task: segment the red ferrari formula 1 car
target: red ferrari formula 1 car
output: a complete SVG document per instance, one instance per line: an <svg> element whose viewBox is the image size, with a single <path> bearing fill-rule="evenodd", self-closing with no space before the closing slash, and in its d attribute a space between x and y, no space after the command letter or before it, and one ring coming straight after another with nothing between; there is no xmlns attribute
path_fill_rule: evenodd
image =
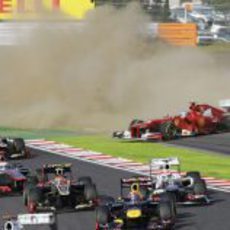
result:
<svg viewBox="0 0 230 230"><path fill-rule="evenodd" d="M206 104L197 104L192 102L189 107L188 111L175 116L168 116L162 119L157 119L146 121L137 120L133 120L130 124L128 131L118 131L113 133L113 137L128 139L151 140L170 140L174 139L178 137L188 136L205 135L214 133L230 131L230 115L227 110L214 107L210 105Z"/></svg>

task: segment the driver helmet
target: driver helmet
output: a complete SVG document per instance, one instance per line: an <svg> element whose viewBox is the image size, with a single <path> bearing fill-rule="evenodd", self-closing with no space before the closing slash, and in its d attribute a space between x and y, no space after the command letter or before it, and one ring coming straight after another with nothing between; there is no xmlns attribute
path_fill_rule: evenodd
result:
<svg viewBox="0 0 230 230"><path fill-rule="evenodd" d="M184 111L180 113L180 117L183 118L185 118L186 117L188 113L185 111Z"/></svg>
<svg viewBox="0 0 230 230"><path fill-rule="evenodd" d="M129 194L131 202L134 203L138 203L141 199L142 201L142 197L143 197L141 193L140 188L138 183L133 183L131 186L130 190L130 194Z"/></svg>
<svg viewBox="0 0 230 230"><path fill-rule="evenodd" d="M64 175L63 168L57 168L56 171L56 175L57 177L62 176Z"/></svg>

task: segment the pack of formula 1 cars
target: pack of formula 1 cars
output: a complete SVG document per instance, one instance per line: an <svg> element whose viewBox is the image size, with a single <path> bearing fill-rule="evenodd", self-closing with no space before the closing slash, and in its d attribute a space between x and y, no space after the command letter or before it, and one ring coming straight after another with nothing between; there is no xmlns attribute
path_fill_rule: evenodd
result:
<svg viewBox="0 0 230 230"><path fill-rule="evenodd" d="M209 197L205 181L201 178L200 173L196 171L188 172L183 176L180 172L180 163L178 158L163 158L161 159L152 159L150 163L150 175L145 177L139 177L125 178L121 179L121 193L119 199L110 199L97 207L96 212L96 230L105 230L110 229L114 230L133 229L154 230L165 229L169 230L174 228L176 221L178 205L205 205L210 204L211 201ZM177 170L173 169L176 165ZM160 174L158 170L162 170Z"/></svg>
<svg viewBox="0 0 230 230"><path fill-rule="evenodd" d="M151 159L149 175L139 177L121 178L120 183L120 196L117 198L99 196L96 186L90 177L86 176L77 178L73 176L71 163L53 164L45 164L33 171L23 167L21 164L10 163L6 161L0 162L0 194L3 196L12 195L22 195L23 202L27 209L28 214L20 214L16 216L9 216L5 217L4 230L15 230L24 229L24 226L30 225L47 226L52 230L58 230L58 225L56 219L56 212L70 210L74 211L87 210L95 210L96 216L95 230L132 230L136 229L145 230L170 230L174 229L177 218L177 211L178 205L198 204L202 205L211 203L208 193L205 182L201 177L199 172L188 172L185 174L181 174L180 169L180 162L178 158L173 157L171 158Z"/></svg>
<svg viewBox="0 0 230 230"><path fill-rule="evenodd" d="M95 210L96 221L94 230L173 230L177 221L178 205L206 205L211 203L205 181L201 177L200 172L194 171L185 173L181 173L179 159L175 157L152 159L149 164L149 174L145 176L138 176L127 178L121 178L120 183L120 196L116 198L108 196L100 196L93 180L88 176L76 178L72 172L72 164L68 163L54 164L45 164L33 171L26 168L21 164L8 161L14 159L23 157L27 158L30 154L23 139L18 138L14 139L2 139L2 156L5 155L0 162L0 196L22 195L23 203L27 209L28 214L20 214L16 216L9 216L4 217L5 222L3 226L3 230L21 230L30 225L47 226L52 230L57 230L58 228L56 213L66 211ZM8 157L15 155L19 157Z"/></svg>

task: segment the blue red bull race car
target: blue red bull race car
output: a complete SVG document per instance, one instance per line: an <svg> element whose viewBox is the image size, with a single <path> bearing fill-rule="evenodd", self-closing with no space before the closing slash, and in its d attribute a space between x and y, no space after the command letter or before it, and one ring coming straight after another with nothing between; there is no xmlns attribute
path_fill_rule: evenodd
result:
<svg viewBox="0 0 230 230"><path fill-rule="evenodd" d="M147 178L140 178L135 178L121 179L121 193L120 197L116 200L111 198L106 200L99 205L96 210L96 230L138 230L164 230L172 230L174 227L176 216L176 212L175 207L169 199L160 199L155 202L149 194L152 190L152 186L151 181Z"/></svg>

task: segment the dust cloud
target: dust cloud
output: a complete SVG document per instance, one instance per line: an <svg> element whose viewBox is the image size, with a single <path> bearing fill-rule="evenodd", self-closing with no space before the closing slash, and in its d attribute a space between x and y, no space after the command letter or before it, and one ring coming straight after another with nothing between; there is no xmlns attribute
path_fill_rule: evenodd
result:
<svg viewBox="0 0 230 230"><path fill-rule="evenodd" d="M160 116L170 113L176 113L187 108L187 103L192 100L217 104L219 99L228 98L230 81L228 64L222 65L220 60L216 60L213 56L195 48L175 48L149 40L141 36L138 29L149 21L136 5L131 5L118 11L110 7L100 7L96 10L89 13L87 19L83 22L51 22L40 21L28 35L26 44L8 47L0 47L0 125L21 128L31 128L42 129L57 128L103 132L126 127L129 121L134 118L146 119Z"/></svg>

